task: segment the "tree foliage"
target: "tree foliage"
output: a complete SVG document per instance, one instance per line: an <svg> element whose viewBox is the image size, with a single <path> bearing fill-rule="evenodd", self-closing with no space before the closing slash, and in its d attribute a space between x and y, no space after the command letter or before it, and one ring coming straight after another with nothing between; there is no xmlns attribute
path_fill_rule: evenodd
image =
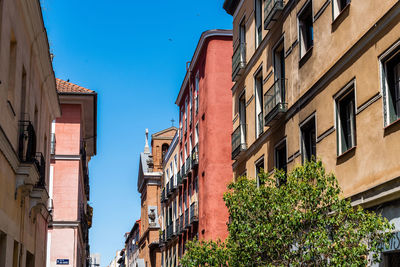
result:
<svg viewBox="0 0 400 267"><path fill-rule="evenodd" d="M230 221L228 225L229 236L225 242L201 241L188 242L186 253L181 261L182 266L360 266L366 266L368 262L379 262L379 254L392 235L390 231L393 226L384 218L376 213L364 210L360 207L352 207L350 201L340 196L341 191L336 178L333 174L326 173L321 161L312 161L296 168L288 174L278 171L272 176L261 173L258 178L262 185L258 187L256 181L241 177L229 185L224 197L225 202L230 214ZM278 186L277 181L286 181Z"/></svg>

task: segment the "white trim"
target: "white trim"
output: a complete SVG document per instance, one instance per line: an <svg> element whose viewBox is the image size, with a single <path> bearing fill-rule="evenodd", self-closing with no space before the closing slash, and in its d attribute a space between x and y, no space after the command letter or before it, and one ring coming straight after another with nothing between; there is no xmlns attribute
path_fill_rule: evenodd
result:
<svg viewBox="0 0 400 267"><path fill-rule="evenodd" d="M349 82L333 96L334 100L334 118L335 128L337 132L336 135L337 143L336 141L337 151L337 156L343 155L342 154L347 151L342 151L341 135L339 127L338 122L340 122L340 116L338 108L339 101L345 97L350 93L353 91L354 95L354 115L353 113L354 119L355 128L353 134L354 142L353 146L351 148L355 147L357 143L356 136L356 115L358 112L357 104L356 85L356 78L354 78Z"/></svg>
<svg viewBox="0 0 400 267"><path fill-rule="evenodd" d="M81 156L79 155L56 155L52 156L53 159L58 160L80 160L81 158Z"/></svg>
<svg viewBox="0 0 400 267"><path fill-rule="evenodd" d="M54 166L52 165L50 166L49 179L49 196L51 200L53 197L53 184L54 170Z"/></svg>

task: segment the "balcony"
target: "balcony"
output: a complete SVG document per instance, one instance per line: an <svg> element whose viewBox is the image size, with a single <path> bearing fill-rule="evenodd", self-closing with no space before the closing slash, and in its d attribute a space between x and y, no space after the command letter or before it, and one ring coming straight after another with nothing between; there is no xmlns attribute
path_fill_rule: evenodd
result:
<svg viewBox="0 0 400 267"><path fill-rule="evenodd" d="M159 237L159 244L162 245L164 244L166 239L165 238L165 230L161 231L160 230Z"/></svg>
<svg viewBox="0 0 400 267"><path fill-rule="evenodd" d="M264 96L264 120L265 126L272 126L275 121L279 120L282 116L287 110L287 104L285 101L285 85L286 79L278 79L266 93Z"/></svg>
<svg viewBox="0 0 400 267"><path fill-rule="evenodd" d="M199 144L196 144L192 151L192 168L194 169L198 167L199 162L198 145Z"/></svg>
<svg viewBox="0 0 400 267"><path fill-rule="evenodd" d="M186 176L187 176L191 169L191 157L189 157L186 159L185 168L185 172Z"/></svg>
<svg viewBox="0 0 400 267"><path fill-rule="evenodd" d="M176 176L172 176L170 179L171 189L172 194L174 192L178 189L178 183L177 178L174 177Z"/></svg>
<svg viewBox="0 0 400 267"><path fill-rule="evenodd" d="M236 49L233 55L232 60L232 81L237 81L240 76L242 75L244 70L246 66L246 43L242 42L241 42Z"/></svg>
<svg viewBox="0 0 400 267"><path fill-rule="evenodd" d="M177 236L179 232L179 219L178 217L175 221L174 229L173 234L173 236Z"/></svg>
<svg viewBox="0 0 400 267"><path fill-rule="evenodd" d="M171 194L172 193L170 189L170 183L169 181L166 185L166 190L167 196L168 198Z"/></svg>
<svg viewBox="0 0 400 267"><path fill-rule="evenodd" d="M183 233L184 231L184 215L182 215L184 214L180 215L179 226L179 233Z"/></svg>
<svg viewBox="0 0 400 267"><path fill-rule="evenodd" d="M185 212L185 228L189 228L190 227L189 220L189 209L186 209Z"/></svg>
<svg viewBox="0 0 400 267"><path fill-rule="evenodd" d="M237 159L240 154L247 149L246 138L246 124L240 124L235 130L232 135L232 158L233 160Z"/></svg>
<svg viewBox="0 0 400 267"><path fill-rule="evenodd" d="M182 185L183 180L180 170L177 174L177 182L178 186Z"/></svg>
<svg viewBox="0 0 400 267"><path fill-rule="evenodd" d="M167 199L165 192L166 194L166 191L164 187L161 193L161 203L165 202L168 198Z"/></svg>
<svg viewBox="0 0 400 267"><path fill-rule="evenodd" d="M265 18L264 23L264 27L266 30L270 30L274 24L278 19L283 9L284 5L284 1L282 0L266 0L265 2L264 15Z"/></svg>
<svg viewBox="0 0 400 267"><path fill-rule="evenodd" d="M186 175L185 163L183 163L181 169L181 173L182 179L185 179Z"/></svg>
<svg viewBox="0 0 400 267"><path fill-rule="evenodd" d="M198 222L198 207L197 202L193 202L190 206L190 222L191 224L195 222Z"/></svg>
<svg viewBox="0 0 400 267"><path fill-rule="evenodd" d="M170 240L172 238L173 230L173 223L171 222L167 227L167 240Z"/></svg>

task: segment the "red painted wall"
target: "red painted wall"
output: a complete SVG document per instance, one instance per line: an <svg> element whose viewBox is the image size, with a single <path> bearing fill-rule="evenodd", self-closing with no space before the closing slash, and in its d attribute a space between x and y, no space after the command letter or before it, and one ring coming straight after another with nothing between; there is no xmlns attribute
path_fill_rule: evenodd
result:
<svg viewBox="0 0 400 267"><path fill-rule="evenodd" d="M196 116L194 104L192 108L193 116L192 127L189 126L189 118L187 122L188 133L182 136L180 147L182 152L186 141L189 151L189 141L191 132L193 140L191 144L195 145L195 126L198 121L199 133L199 168L192 171L184 185L180 190L179 197L181 202L185 192L189 201L189 187L194 188L194 182L197 176L198 184L199 223L191 226L188 232L180 237L181 250L187 240L191 239L198 235L200 239L226 239L227 233L228 211L222 198L227 189L228 183L232 181L231 139L232 116L232 102L231 89L233 85L231 77L232 63L232 37L213 36L206 39L196 64L193 68L189 82L192 85L187 87L178 106L184 111L185 98L189 96L189 88L193 89L193 104L194 102L195 78L198 71L200 76L199 87L199 111ZM184 118L180 118L181 124L185 122Z"/></svg>

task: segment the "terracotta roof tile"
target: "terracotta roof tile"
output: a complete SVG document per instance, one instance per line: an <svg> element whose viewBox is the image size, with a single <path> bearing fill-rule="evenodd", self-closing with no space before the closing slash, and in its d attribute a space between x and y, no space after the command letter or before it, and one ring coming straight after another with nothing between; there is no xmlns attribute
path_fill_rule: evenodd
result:
<svg viewBox="0 0 400 267"><path fill-rule="evenodd" d="M85 88L69 82L56 78L57 90L60 93L85 93L92 94L96 92L86 88Z"/></svg>

